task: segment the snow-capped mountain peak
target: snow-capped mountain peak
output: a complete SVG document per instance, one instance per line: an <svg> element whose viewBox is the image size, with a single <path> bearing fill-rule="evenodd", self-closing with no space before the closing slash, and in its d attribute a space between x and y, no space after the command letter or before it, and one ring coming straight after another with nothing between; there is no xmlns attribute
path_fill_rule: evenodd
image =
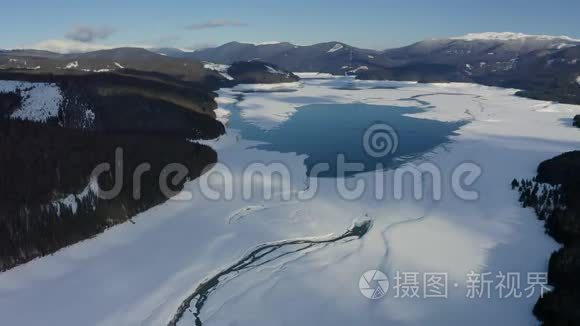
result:
<svg viewBox="0 0 580 326"><path fill-rule="evenodd" d="M576 39L566 36L560 36L538 35L530 35L521 33L505 32L485 32L483 33L471 33L461 36L457 37L453 37L450 39L471 41L480 40L503 41L509 41L530 39L545 40L562 40L572 42L580 42L580 39Z"/></svg>
<svg viewBox="0 0 580 326"><path fill-rule="evenodd" d="M256 46L257 46L278 45L287 43L293 45L293 44L288 42L274 41L263 41L259 42L245 41L236 42L236 43L245 44Z"/></svg>
<svg viewBox="0 0 580 326"><path fill-rule="evenodd" d="M276 41L264 41L262 42L258 42L250 43L255 45L257 46L264 45L274 45L279 44L284 42Z"/></svg>

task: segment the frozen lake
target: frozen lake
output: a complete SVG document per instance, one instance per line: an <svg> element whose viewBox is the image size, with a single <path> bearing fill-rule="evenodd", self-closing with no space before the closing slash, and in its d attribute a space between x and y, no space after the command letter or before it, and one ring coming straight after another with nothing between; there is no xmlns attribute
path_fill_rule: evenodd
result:
<svg viewBox="0 0 580 326"><path fill-rule="evenodd" d="M458 324L481 325L535 325L532 309L539 295L508 299L467 297L466 278L469 273L522 273L547 271L547 258L558 246L549 238L532 210L522 209L509 185L513 178L530 178L540 161L579 147L578 131L561 122L580 112L580 107L514 97L514 91L471 84L425 84L357 81L341 77L305 80L300 84L276 86L284 92L242 92L230 89L219 90L219 119L230 120L227 135L207 143L216 149L221 167L229 169L232 179L211 178L220 168L216 166L203 178L187 183L184 190L192 195L188 200L168 201L133 218L134 224L127 222L80 243L0 274L0 314L7 325L57 324L62 325L166 325L174 321L181 325L329 325L441 325ZM400 142L393 154L381 157L381 163L392 164L381 170L367 169L346 179L375 185L376 177L392 179L395 167L429 163L440 169L442 178L442 196L438 201L429 196L418 200L406 193L399 201L389 196L377 201L374 187L368 188L355 200L344 199L335 192L338 178L307 178L316 162L343 151L364 162L376 163L361 152L361 133L376 121L393 127ZM394 284L396 272L446 273L450 290L446 299L400 298L392 287L381 300L370 300L361 293L359 279L370 270L381 270ZM267 176L257 186L272 186L275 192L270 200L259 197L241 198L245 168L256 162L278 162L289 168L291 183L279 185ZM479 165L483 174L468 188L478 193L477 199L465 200L453 194L450 174L465 161ZM317 193L306 201L282 199L284 193L305 194L305 180L318 183ZM233 185L233 196L212 198L201 191L205 183L218 195ZM201 294L205 296L199 311L195 309Z"/></svg>
<svg viewBox="0 0 580 326"><path fill-rule="evenodd" d="M344 154L345 161L361 163L363 167L360 171L345 173L346 176L375 170L380 163L384 169L393 168L412 160L440 145L449 142L449 137L467 121L451 122L417 118L411 115L426 111L422 108L409 106L396 106L372 105L361 103L337 104L315 104L302 106L287 120L271 130L264 130L255 125L244 120L240 115L240 108L234 103L228 108L232 114L230 121L230 128L239 130L242 139L265 143L254 146L258 149L286 153L307 154L304 162L307 167L307 174L312 177L312 167L321 163L329 163L329 170L318 174L319 177L337 177L336 161L339 154ZM375 125L391 126L393 132L389 137L393 147L392 151L376 157L366 152L363 145L365 132Z"/></svg>

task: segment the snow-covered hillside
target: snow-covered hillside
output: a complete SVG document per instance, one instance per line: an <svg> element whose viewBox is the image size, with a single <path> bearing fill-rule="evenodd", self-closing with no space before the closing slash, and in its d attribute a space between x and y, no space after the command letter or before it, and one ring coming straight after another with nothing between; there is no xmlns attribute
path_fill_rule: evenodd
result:
<svg viewBox="0 0 580 326"><path fill-rule="evenodd" d="M580 112L580 107L526 99L514 96L515 90L468 84L419 84L415 83L359 81L346 77L307 78L293 92L241 93L235 89L220 89L218 101L221 110L239 113L244 120L266 130L280 126L305 105L361 103L425 109L411 115L418 118L445 121L469 120L449 142L411 163L432 162L448 176L461 162L476 162L484 172L472 188L480 194L478 200L466 201L452 195L450 182L443 185L442 200L405 198L398 200L376 200L373 193L363 193L357 202L337 196L335 180L327 178L319 179L315 197L305 202L283 199L283 193L305 193L305 155L259 150L256 142L246 140L233 128L218 140L207 142L218 150L220 163L209 172L217 172L225 166L231 170L233 178L227 181L209 174L186 185L192 199L185 201L170 201L135 217L132 222L119 225L94 238L0 274L0 315L6 325L56 324L61 325L167 325L190 295L252 251L268 244L288 243L288 239L325 239L342 234L357 220L372 220L373 226L363 238L290 252L219 280L219 286L212 290L199 315L204 325L451 325L529 325L537 324L531 312L540 292L528 297L504 299L466 297L466 278L469 273L522 273L546 271L548 255L558 247L544 232L543 226L531 209L522 209L509 185L512 179L533 176L538 162L580 146L577 130L562 122ZM397 272L446 272L449 278L449 296L445 299L396 298L394 288L381 300L369 300L360 293L359 282L360 276L372 269L382 270L393 280ZM243 170L252 162L281 162L290 168L292 185L278 185L273 178L262 181L275 187L272 199L243 199L238 194L244 185ZM221 191L230 183L236 186L232 199L214 200L201 195L204 182ZM191 311L186 310L178 325L193 325L195 318ZM375 173L356 175L361 180L374 185ZM391 180L395 171L381 171L379 176Z"/></svg>
<svg viewBox="0 0 580 326"><path fill-rule="evenodd" d="M65 98L64 92L57 83L34 82L6 80L0 80L0 93L15 93L20 95L21 101L20 106L11 113L10 118L15 119L43 123L49 122L54 125L64 126L68 128L91 129L95 127L95 113L89 104L84 99L77 97L70 99Z"/></svg>
<svg viewBox="0 0 580 326"><path fill-rule="evenodd" d="M332 47L332 48L328 50L328 53L331 53L336 52L344 48L344 46L342 44L338 43L336 44Z"/></svg>
<svg viewBox="0 0 580 326"><path fill-rule="evenodd" d="M22 102L20 107L12 113L11 118L40 122L46 122L48 119L57 117L63 98L60 88L56 84L48 83L37 83L20 81L0 80L0 93L16 92L20 94L22 98Z"/></svg>
<svg viewBox="0 0 580 326"><path fill-rule="evenodd" d="M228 65L212 63L213 62L204 62L203 64L204 68L219 72L222 76L228 80L233 80L233 79L227 72L227 71L230 66Z"/></svg>

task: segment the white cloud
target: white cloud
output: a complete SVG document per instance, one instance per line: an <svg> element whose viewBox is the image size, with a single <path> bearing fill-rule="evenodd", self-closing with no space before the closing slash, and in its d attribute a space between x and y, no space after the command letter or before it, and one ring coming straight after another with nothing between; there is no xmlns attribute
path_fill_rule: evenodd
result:
<svg viewBox="0 0 580 326"><path fill-rule="evenodd" d="M96 40L105 39L112 35L116 31L115 28L110 27L106 26L99 27L83 26L77 26L67 33L65 36L67 39L82 42L92 42Z"/></svg>
<svg viewBox="0 0 580 326"><path fill-rule="evenodd" d="M83 42L71 40L52 39L38 42L33 44L18 46L17 49L31 49L42 50L59 53L78 53L123 47L131 47L150 48L153 46L140 44L120 44L110 45Z"/></svg>
<svg viewBox="0 0 580 326"><path fill-rule="evenodd" d="M199 23L195 23L188 26L185 28L192 30L197 30L213 28L226 27L240 27L247 26L247 24L239 21L233 20L212 20L208 21Z"/></svg>

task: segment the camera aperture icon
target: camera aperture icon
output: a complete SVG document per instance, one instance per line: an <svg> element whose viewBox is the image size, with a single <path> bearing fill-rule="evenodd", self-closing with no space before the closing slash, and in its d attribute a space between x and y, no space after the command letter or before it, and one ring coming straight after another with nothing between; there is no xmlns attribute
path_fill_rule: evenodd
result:
<svg viewBox="0 0 580 326"><path fill-rule="evenodd" d="M386 295L389 288L389 281L387 275L382 272L378 270L371 270L366 272L360 277L359 282L359 288L362 294L367 298L373 300L377 300L382 298Z"/></svg>

